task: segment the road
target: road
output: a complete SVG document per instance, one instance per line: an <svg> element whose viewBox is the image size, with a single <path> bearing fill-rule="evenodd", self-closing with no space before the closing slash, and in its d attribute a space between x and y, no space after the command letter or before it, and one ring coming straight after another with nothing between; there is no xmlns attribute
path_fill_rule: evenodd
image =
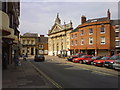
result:
<svg viewBox="0 0 120 90"><path fill-rule="evenodd" d="M30 60L31 63L38 69L42 72L48 77L54 81L60 86L64 88L118 88L118 77L117 75L113 75L108 73L101 72L100 73L98 69L97 70L93 70L92 67L90 70L91 65L87 65L87 68L84 68L80 66L78 67L79 66L75 66L79 64L71 63L70 63L67 61L58 62L57 58L56 60L54 59L55 60L46 57L46 61L44 62L34 62L34 60ZM96 67L94 68L100 68L101 71L101 67ZM106 68L105 70L107 70ZM104 68L103 69L104 71Z"/></svg>

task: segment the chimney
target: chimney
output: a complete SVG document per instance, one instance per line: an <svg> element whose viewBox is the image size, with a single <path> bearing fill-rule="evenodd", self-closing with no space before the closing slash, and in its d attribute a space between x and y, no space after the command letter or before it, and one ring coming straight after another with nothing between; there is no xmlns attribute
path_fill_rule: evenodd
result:
<svg viewBox="0 0 120 90"><path fill-rule="evenodd" d="M110 10L108 8L107 15L109 21L110 19Z"/></svg>
<svg viewBox="0 0 120 90"><path fill-rule="evenodd" d="M83 15L81 18L81 24L85 23L86 21L86 17Z"/></svg>
<svg viewBox="0 0 120 90"><path fill-rule="evenodd" d="M44 35L40 35L40 37L44 37Z"/></svg>

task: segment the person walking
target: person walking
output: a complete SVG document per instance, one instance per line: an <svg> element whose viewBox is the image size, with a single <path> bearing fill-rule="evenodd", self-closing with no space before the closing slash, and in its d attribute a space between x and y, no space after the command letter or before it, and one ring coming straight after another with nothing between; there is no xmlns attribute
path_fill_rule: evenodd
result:
<svg viewBox="0 0 120 90"><path fill-rule="evenodd" d="M15 54L14 57L14 61L15 67L18 66L19 59L18 58L17 54Z"/></svg>
<svg viewBox="0 0 120 90"><path fill-rule="evenodd" d="M26 61L26 55L23 54L23 60Z"/></svg>

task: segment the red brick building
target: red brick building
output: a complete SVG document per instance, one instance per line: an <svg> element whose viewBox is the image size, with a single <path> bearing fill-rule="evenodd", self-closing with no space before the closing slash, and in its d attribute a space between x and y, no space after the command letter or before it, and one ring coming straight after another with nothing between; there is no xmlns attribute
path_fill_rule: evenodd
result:
<svg viewBox="0 0 120 90"><path fill-rule="evenodd" d="M79 26L75 28L71 33L71 47L70 45L71 54L73 54L74 52L74 54L79 52L93 55L102 55L100 56L107 55L111 55L115 53L115 34L116 36L115 29L113 23L110 19L110 15L111 16L109 9L107 12L107 17L106 17L91 19L86 20L86 17L84 16L81 17L81 25L77 25Z"/></svg>

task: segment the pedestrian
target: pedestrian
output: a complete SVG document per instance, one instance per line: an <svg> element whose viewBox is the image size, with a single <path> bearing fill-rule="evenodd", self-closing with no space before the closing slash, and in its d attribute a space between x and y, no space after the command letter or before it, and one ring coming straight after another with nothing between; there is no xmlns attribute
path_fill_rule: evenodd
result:
<svg viewBox="0 0 120 90"><path fill-rule="evenodd" d="M18 66L19 59L18 58L17 54L15 54L14 57L14 61L15 67Z"/></svg>
<svg viewBox="0 0 120 90"><path fill-rule="evenodd" d="M23 60L26 61L26 55L23 54Z"/></svg>

